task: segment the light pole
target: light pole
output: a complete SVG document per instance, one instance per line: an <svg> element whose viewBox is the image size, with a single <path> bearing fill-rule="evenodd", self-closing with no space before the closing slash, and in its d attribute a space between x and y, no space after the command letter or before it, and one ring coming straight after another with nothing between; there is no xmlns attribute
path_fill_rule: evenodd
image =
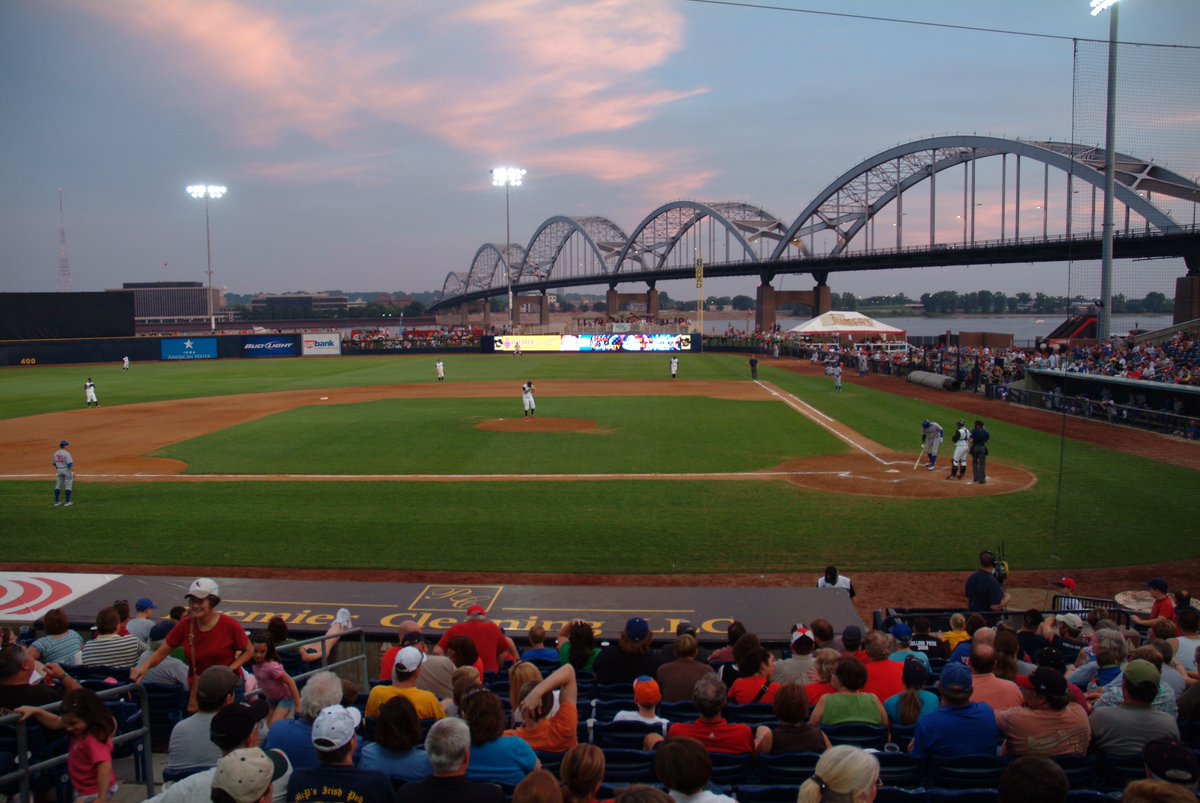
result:
<svg viewBox="0 0 1200 803"><path fill-rule="evenodd" d="M227 191L226 186L200 184L187 186L186 190L191 197L198 199L204 198L206 217L207 271L208 286L206 295L210 322L210 332L215 333L215 313L213 305L212 290L211 228L210 223L209 198L220 199Z"/></svg>
<svg viewBox="0 0 1200 803"><path fill-rule="evenodd" d="M1101 345L1110 337L1111 323L1114 193L1115 131L1115 111L1117 68L1117 47L1118 13L1117 0L1091 0L1091 15L1096 16L1108 8L1110 15L1109 47L1107 71L1106 148L1105 167L1105 183L1102 234L1102 266L1100 307L1097 322L1097 340Z"/></svg>
<svg viewBox="0 0 1200 803"><path fill-rule="evenodd" d="M505 187L506 213L505 264L508 299L509 327L510 332L515 332L514 323L514 303L510 260L511 258L510 246L511 244L509 187L514 186L520 186L523 182L523 176L527 173L525 169L514 167L498 167L491 170L493 186L501 186Z"/></svg>

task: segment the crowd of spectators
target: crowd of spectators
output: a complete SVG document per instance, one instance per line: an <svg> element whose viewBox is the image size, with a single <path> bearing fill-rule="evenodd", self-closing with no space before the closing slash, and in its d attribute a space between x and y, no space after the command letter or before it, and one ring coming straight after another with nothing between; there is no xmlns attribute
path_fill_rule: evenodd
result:
<svg viewBox="0 0 1200 803"><path fill-rule="evenodd" d="M475 326L462 327L451 326L435 328L402 328L380 327L351 330L348 337L343 337L342 346L344 352L408 349L439 349L478 348L483 331L481 327Z"/></svg>
<svg viewBox="0 0 1200 803"><path fill-rule="evenodd" d="M47 728L71 726L36 711L80 687L61 663L37 661L60 653L74 660L90 646L131 638L156 657L184 649L184 681L194 688L194 713L175 726L170 738L167 767L187 777L158 796L162 803L220 797L240 770L227 763L231 755L261 763L252 798L231 792L233 800L306 801L320 799L445 803L596 802L605 779L605 745L589 743L591 730L610 722L636 726L642 749L655 752L643 782L660 784L670 797L640 786L610 792L617 800L689 803L722 803L731 799L708 788L716 761L730 758L820 753L812 778L799 786L799 800L832 800L856 790L874 790L881 773L879 761L858 747L838 743L842 726L876 727L890 746L923 761L1004 756L1014 759L999 787L1036 783L1058 789L1062 769L1048 759L1067 756L1137 756L1146 778L1195 795L1200 768L1186 739L1200 719L1200 614L1184 591L1172 596L1161 578L1148 582L1155 604L1149 613L1119 625L1104 608L1089 611L1069 578L1061 579L1063 614L1030 609L1010 623L1008 600L983 552L979 569L968 578L965 609L940 633L922 616L895 618L887 630L847 626L839 632L824 618L793 626L784 654L778 656L739 620L729 624L726 643L702 657L693 625L681 621L671 642L656 650L647 621L633 616L611 644L598 645L587 621L565 623L555 649L541 626L532 627L525 653L478 607L437 642L426 639L416 621L401 622L369 694L323 670L307 678L295 707L276 718L268 701L255 696L250 672L239 669L245 634L222 633L216 584L202 577L189 590L189 615L152 624L163 644L156 651L124 630L132 620L115 605L99 612L96 636L82 641L64 635L62 609L47 615L46 635L28 647L14 642L0 651L0 713L36 714ZM213 644L188 642L198 622L221 635ZM823 587L845 590L853 584L830 566ZM743 717L766 709L771 716L748 723ZM1167 793L1138 784L1132 794ZM111 739L96 748L111 760ZM154 612L153 602L140 599L137 608Z"/></svg>

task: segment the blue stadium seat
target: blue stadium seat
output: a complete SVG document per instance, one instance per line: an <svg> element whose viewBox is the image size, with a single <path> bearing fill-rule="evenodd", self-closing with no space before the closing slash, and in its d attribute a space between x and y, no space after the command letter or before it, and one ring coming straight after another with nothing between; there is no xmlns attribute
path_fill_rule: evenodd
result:
<svg viewBox="0 0 1200 803"><path fill-rule="evenodd" d="M921 759L904 752L894 753L884 752L876 754L881 768L881 778L884 785L896 787L915 787L921 785L923 764Z"/></svg>
<svg viewBox="0 0 1200 803"><path fill-rule="evenodd" d="M890 727L891 735L891 741L897 745L901 752L907 752L915 734L916 724L906 726L893 723Z"/></svg>
<svg viewBox="0 0 1200 803"><path fill-rule="evenodd" d="M736 754L709 753L712 767L711 779L712 783L728 786L735 786L748 780L754 767L754 753Z"/></svg>
<svg viewBox="0 0 1200 803"><path fill-rule="evenodd" d="M741 705L731 704L726 707L725 716L727 721L754 725L771 723L777 720L772 705L751 703Z"/></svg>
<svg viewBox="0 0 1200 803"><path fill-rule="evenodd" d="M821 754L813 752L801 753L761 754L758 757L760 779L766 784L791 784L798 785L812 776Z"/></svg>
<svg viewBox="0 0 1200 803"><path fill-rule="evenodd" d="M185 717L189 691L186 686L171 684L143 683L142 686L147 696L152 743L156 749L165 749L174 726Z"/></svg>
<svg viewBox="0 0 1200 803"><path fill-rule="evenodd" d="M594 689L594 695L599 700L626 701L632 705L634 704L634 697L632 685L627 683L610 684L596 683Z"/></svg>
<svg viewBox="0 0 1200 803"><path fill-rule="evenodd" d="M1066 773L1071 789L1086 789L1096 785L1099 765L1099 756L1091 756L1050 756Z"/></svg>
<svg viewBox="0 0 1200 803"><path fill-rule="evenodd" d="M742 784L737 787L735 796L739 803L795 803L798 792L798 786L790 784Z"/></svg>
<svg viewBox="0 0 1200 803"><path fill-rule="evenodd" d="M594 702L594 715L597 720L604 722L610 722L617 713L624 711L637 711L637 704L631 699L609 699L597 698Z"/></svg>
<svg viewBox="0 0 1200 803"><path fill-rule="evenodd" d="M641 750L646 735L652 733L662 735L663 731L660 726L642 722L632 721L606 722L597 720L592 729L592 742L602 748L615 748Z"/></svg>
<svg viewBox="0 0 1200 803"><path fill-rule="evenodd" d="M173 783L211 768L207 766L191 766L176 768L164 767L162 771L162 779L164 783L171 782Z"/></svg>
<svg viewBox="0 0 1200 803"><path fill-rule="evenodd" d="M1067 799L1067 803L1114 803L1112 802L1120 799L1117 793L1108 793L1096 790L1071 790L1068 795Z"/></svg>
<svg viewBox="0 0 1200 803"><path fill-rule="evenodd" d="M561 764L566 753L562 753L543 751L535 751L538 758L541 763L541 768L550 772L558 777Z"/></svg>
<svg viewBox="0 0 1200 803"><path fill-rule="evenodd" d="M1103 754L1100 759L1103 784L1114 789L1123 789L1125 785L1131 781L1145 778L1145 765L1141 754L1125 755Z"/></svg>
<svg viewBox="0 0 1200 803"><path fill-rule="evenodd" d="M603 749L606 763L604 778L606 783L654 783L656 779L653 763L654 759L654 752L648 751L621 749Z"/></svg>
<svg viewBox="0 0 1200 803"><path fill-rule="evenodd" d="M930 803L996 803L997 793L995 789L978 788L972 789L957 789L931 788L926 790Z"/></svg>
<svg viewBox="0 0 1200 803"><path fill-rule="evenodd" d="M929 798L926 789L909 789L885 786L878 789L875 801L877 803L927 803Z"/></svg>
<svg viewBox="0 0 1200 803"><path fill-rule="evenodd" d="M933 785L947 789L968 790L990 787L995 788L1004 769L1008 762L1007 758L991 755L979 755L934 759L929 762L927 774Z"/></svg>
<svg viewBox="0 0 1200 803"><path fill-rule="evenodd" d="M828 737L833 745L849 744L865 749L883 750L889 738L887 726L875 726L863 724L846 724L830 727L822 726L822 730Z"/></svg>
<svg viewBox="0 0 1200 803"><path fill-rule="evenodd" d="M692 701L671 702L661 702L658 709L659 715L669 720L673 723L680 722L693 722L698 718L699 714Z"/></svg>

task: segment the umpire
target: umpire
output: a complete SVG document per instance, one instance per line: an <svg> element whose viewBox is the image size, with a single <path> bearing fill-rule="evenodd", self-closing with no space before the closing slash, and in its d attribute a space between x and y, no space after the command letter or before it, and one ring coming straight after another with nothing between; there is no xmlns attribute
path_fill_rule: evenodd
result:
<svg viewBox="0 0 1200 803"><path fill-rule="evenodd" d="M973 480L971 484L986 484L986 460L989 450L987 445L991 434L985 429L983 420L976 420L970 435L970 452L972 459Z"/></svg>

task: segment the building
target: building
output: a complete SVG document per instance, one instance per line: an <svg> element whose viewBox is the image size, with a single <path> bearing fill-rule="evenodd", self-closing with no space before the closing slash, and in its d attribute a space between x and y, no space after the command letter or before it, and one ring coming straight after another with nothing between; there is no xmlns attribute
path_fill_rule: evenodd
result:
<svg viewBox="0 0 1200 803"><path fill-rule="evenodd" d="M345 315L349 309L366 306L364 301L350 302L347 296L324 293L311 294L299 293L287 294L261 294L253 298L250 305L252 314L261 315L269 319L324 317L340 317Z"/></svg>
<svg viewBox="0 0 1200 803"><path fill-rule="evenodd" d="M208 322L210 314L206 288L202 282L124 282L120 290L132 292L134 297L134 312L135 324L172 324ZM227 319L222 310L223 296L219 288L212 288L212 310L217 322ZM115 289L106 292L120 292Z"/></svg>

